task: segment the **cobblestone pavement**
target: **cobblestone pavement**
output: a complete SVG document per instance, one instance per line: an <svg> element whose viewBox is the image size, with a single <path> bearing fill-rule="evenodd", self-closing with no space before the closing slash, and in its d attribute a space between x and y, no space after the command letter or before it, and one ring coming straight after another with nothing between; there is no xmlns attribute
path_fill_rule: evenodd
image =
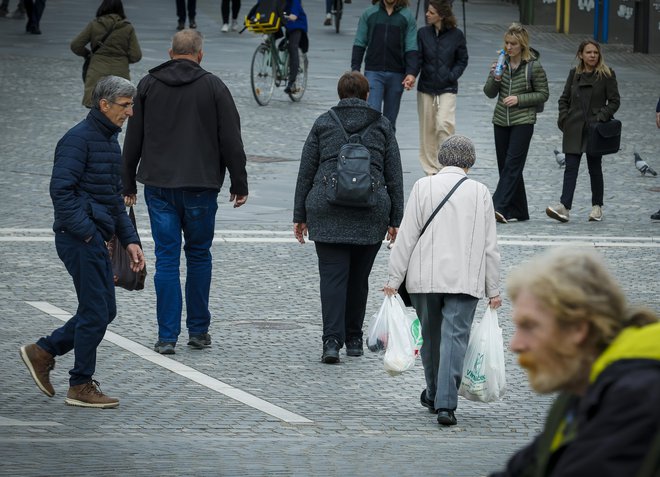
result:
<svg viewBox="0 0 660 477"><path fill-rule="evenodd" d="M74 408L63 405L72 355L60 357L51 377L58 395L49 400L35 388L18 356L18 348L59 326L58 313L75 313L76 294L55 252L51 231L52 211L48 188L54 146L63 133L83 117L80 60L66 45L94 14L95 2L61 0L48 2L40 36L25 35L23 22L0 18L0 335L0 381L0 475L406 475L479 476L502 466L509 454L530 440L541 427L550 398L533 395L511 352L506 352L508 391L504 401L486 405L460 400L456 428L440 428L417 400L424 383L421 365L398 377L388 377L376 355L343 359L339 366L326 366L319 363L321 326L316 259L312 245L299 246L290 235L292 198L301 147L315 118L336 103L336 78L349 67L350 48L363 1L346 6L341 35L321 26L324 8L319 0L304 2L310 21L310 78L303 102L294 104L278 89L270 106L257 107L249 88L250 58L260 38L251 34L220 33L219 1L199 0L198 27L206 36L204 66L222 77L233 93L242 118L243 136L249 159L250 200L238 211L223 202L218 213L211 303L213 348L201 352L187 349L183 340L170 360L148 352L156 338L155 299L151 280L143 292L118 291L118 317L108 329L120 338L104 341L99 348L97 376L107 393L122 399L119 409L103 411ZM633 166L633 149L660 170L660 133L653 122L658 92L659 57L634 54L624 47L606 44L604 55L618 76L623 105L617 115L624 123L622 151L605 159L605 221L587 223L590 201L586 167L580 173L571 223L554 223L544 216L545 206L558 200L563 172L555 163L552 150L562 143L556 124L556 104L580 38L535 27L531 35L550 80L551 97L537 124L525 173L532 219L527 223L498 225L504 276L518 263L552 245L597 246L633 301L659 311L660 225L648 219L660 206L660 178L642 177ZM457 131L474 138L479 159L471 175L494 190L497 180L491 120L494 103L483 95L482 86L505 27L518 16L515 7L493 0L469 0L466 13L470 65L459 84ZM127 15L136 27L145 58L131 69L135 80L164 59L176 21L173 2L137 0L125 3ZM417 118L415 93L405 93L398 124L407 192L422 173L417 158ZM367 321L378 310L388 254L383 246L372 272ZM289 422L256 408L251 398L232 399L243 391L307 420L302 423ZM141 201L136 209L152 277L154 260L145 205ZM506 298L499 314L506 340L511 337L510 304ZM44 303L63 311L46 313ZM464 21L457 1L459 24Z"/></svg>

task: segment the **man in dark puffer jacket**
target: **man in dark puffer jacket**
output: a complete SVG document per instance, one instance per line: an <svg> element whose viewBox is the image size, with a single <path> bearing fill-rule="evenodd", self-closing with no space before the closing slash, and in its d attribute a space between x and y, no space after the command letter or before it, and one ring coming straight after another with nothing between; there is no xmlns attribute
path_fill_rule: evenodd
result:
<svg viewBox="0 0 660 477"><path fill-rule="evenodd" d="M136 89L129 80L109 75L98 82L92 96L93 106L86 119L67 132L57 144L50 187L55 219L53 227L57 252L73 279L79 302L77 312L65 325L35 343L21 347L20 353L39 389L51 398L56 393L49 379L49 372L54 366L54 356L62 356L73 349L75 356L74 366L70 373L70 386L65 402L70 405L99 408L110 408L118 406L119 400L103 394L93 377L96 361L96 350L116 312L114 277L106 243L115 233L129 254L134 272L142 270L145 264L140 242L133 225L126 213L121 194L121 152L117 137L125 120L132 115L132 102Z"/></svg>

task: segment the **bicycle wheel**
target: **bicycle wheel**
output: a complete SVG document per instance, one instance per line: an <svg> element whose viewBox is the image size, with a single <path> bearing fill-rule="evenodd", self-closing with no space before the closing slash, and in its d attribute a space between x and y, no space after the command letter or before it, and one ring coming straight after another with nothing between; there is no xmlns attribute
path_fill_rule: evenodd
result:
<svg viewBox="0 0 660 477"><path fill-rule="evenodd" d="M335 5L335 20L334 25L335 23L335 29L336 33L340 33L340 25L342 16L343 4L342 0L336 0L334 1Z"/></svg>
<svg viewBox="0 0 660 477"><path fill-rule="evenodd" d="M268 104L272 96L274 90L275 74L276 67L273 62L271 51L269 45L262 43L256 49L253 56L251 66L251 84L253 95L258 104L264 106Z"/></svg>
<svg viewBox="0 0 660 477"><path fill-rule="evenodd" d="M299 49L300 64L295 82L295 86L293 90L289 95L290 99L295 102L299 102L302 98L304 94L306 88L308 73L308 60L306 54Z"/></svg>

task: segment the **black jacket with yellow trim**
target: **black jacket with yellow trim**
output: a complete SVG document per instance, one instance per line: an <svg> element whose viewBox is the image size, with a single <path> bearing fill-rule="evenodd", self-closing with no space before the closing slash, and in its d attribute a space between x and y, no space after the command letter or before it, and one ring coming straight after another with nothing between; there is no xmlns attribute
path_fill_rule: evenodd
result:
<svg viewBox="0 0 660 477"><path fill-rule="evenodd" d="M584 397L562 394L555 401L549 413L543 432L529 445L514 455L503 472L493 473L490 477L660 477L660 322L639 328L626 328L601 355L592 368L590 385ZM562 433L572 416L575 420L575 432Z"/></svg>

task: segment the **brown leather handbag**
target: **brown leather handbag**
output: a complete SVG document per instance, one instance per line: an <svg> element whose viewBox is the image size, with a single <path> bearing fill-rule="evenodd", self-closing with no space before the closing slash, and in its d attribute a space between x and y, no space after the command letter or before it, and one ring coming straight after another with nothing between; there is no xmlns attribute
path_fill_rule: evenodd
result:
<svg viewBox="0 0 660 477"><path fill-rule="evenodd" d="M143 290L147 274L146 265L140 272L134 272L130 266L131 260L129 255L115 234L107 244L108 249L112 265L115 286L123 288L130 291L137 290ZM137 229L134 211L132 205L129 210L129 217L137 233Z"/></svg>

